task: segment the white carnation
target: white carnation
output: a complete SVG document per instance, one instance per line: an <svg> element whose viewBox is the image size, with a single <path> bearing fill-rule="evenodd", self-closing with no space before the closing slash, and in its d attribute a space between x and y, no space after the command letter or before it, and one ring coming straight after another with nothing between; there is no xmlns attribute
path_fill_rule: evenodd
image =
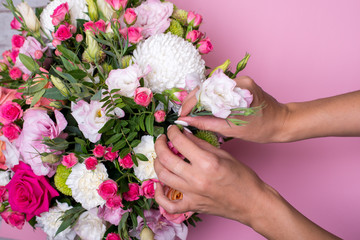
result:
<svg viewBox="0 0 360 240"><path fill-rule="evenodd" d="M98 164L95 170L87 170L85 165L83 162L82 164L78 164L73 167L72 171L67 180L66 184L72 191L72 196L77 202L81 203L84 208L88 210L101 205L105 204L105 200L101 198L97 191L100 184L104 181L108 179L108 175L105 166L101 163Z"/></svg>
<svg viewBox="0 0 360 240"><path fill-rule="evenodd" d="M138 167L134 166L134 171L136 176L142 181L149 179L157 178L157 176L155 172L154 165L155 158L157 157L155 150L154 140L152 136L148 135L144 135L146 136L142 136L141 141L139 145L133 149L135 153L136 154L140 153L144 155L148 158L148 161L142 161L138 160Z"/></svg>
<svg viewBox="0 0 360 240"><path fill-rule="evenodd" d="M61 203L57 201L56 200L57 204L55 207L50 208L48 212L45 212L41 214L42 215L36 217L37 223L37 227L38 227L42 228L44 232L48 235L48 239L51 240L72 240L75 238L76 234L70 227L55 236L56 233L62 223L61 218L65 212L66 211L72 208L66 203Z"/></svg>
<svg viewBox="0 0 360 240"><path fill-rule="evenodd" d="M19 163L20 154L18 150L6 137L2 135L1 137L0 135L0 141L4 142L5 144L5 148L4 150L0 150L3 154L5 157L5 165L10 168L12 168Z"/></svg>
<svg viewBox="0 0 360 240"><path fill-rule="evenodd" d="M81 214L76 224L74 229L79 237L84 240L97 240L102 239L105 233L106 229L106 227L103 222L97 215L97 209L92 209L91 211L87 211Z"/></svg>
<svg viewBox="0 0 360 240"><path fill-rule="evenodd" d="M4 186L8 184L10 180L10 172L8 171L0 171L0 186Z"/></svg>
<svg viewBox="0 0 360 240"><path fill-rule="evenodd" d="M187 90L191 90L202 81L205 79L205 62L193 44L181 38L170 33L165 34L158 34L151 37L139 44L134 52L133 60L144 70L150 66L151 70L144 78L146 87L150 88L154 93L160 93L167 89L178 88L183 88ZM188 78L191 78L192 83L190 87L187 84ZM198 83L193 83L194 79L198 79Z"/></svg>

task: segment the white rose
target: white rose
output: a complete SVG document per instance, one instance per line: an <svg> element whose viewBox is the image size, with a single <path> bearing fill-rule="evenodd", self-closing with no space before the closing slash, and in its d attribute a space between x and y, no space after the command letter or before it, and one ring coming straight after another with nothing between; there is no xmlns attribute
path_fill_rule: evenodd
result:
<svg viewBox="0 0 360 240"><path fill-rule="evenodd" d="M111 20L113 15L116 12L112 9L111 5L104 0L97 0L97 4L98 8L102 13L107 20Z"/></svg>
<svg viewBox="0 0 360 240"><path fill-rule="evenodd" d="M137 64L134 64L124 69L120 69L112 70L109 74L108 79L107 77L106 83L108 86L110 91L114 89L119 89L121 90L117 93L123 96L129 97L133 97L136 89L140 86L139 79L144 76L140 68Z"/></svg>
<svg viewBox="0 0 360 240"><path fill-rule="evenodd" d="M19 163L20 154L16 147L5 137L3 136L4 135L0 136L0 141L4 143L2 144L5 144L5 149L3 150L0 149L0 151L5 157L5 165L10 168L12 168Z"/></svg>
<svg viewBox="0 0 360 240"><path fill-rule="evenodd" d="M91 101L90 104L83 100L82 100L77 103L72 103L71 108L73 117L78 121L79 128L87 139L94 143L100 140L101 136L98 132L105 124L109 119L105 113L105 109L101 108L103 103L96 101Z"/></svg>
<svg viewBox="0 0 360 240"><path fill-rule="evenodd" d="M23 2L18 5L17 4L17 9L21 15L24 21L29 29L35 32L39 31L40 27L40 23L36 16L34 11L33 10L27 3L28 2Z"/></svg>
<svg viewBox="0 0 360 240"><path fill-rule="evenodd" d="M74 229L79 237L84 240L97 240L102 239L105 233L106 229L106 227L103 222L97 215L97 210L96 208L89 211L87 211L81 214L76 224Z"/></svg>
<svg viewBox="0 0 360 240"><path fill-rule="evenodd" d="M236 87L236 82L223 73L222 69L218 69L212 76L201 84L199 90L196 94L197 99L205 110L211 111L214 116L225 119L231 114L231 109L238 108L245 108L249 107L252 101L252 97L251 93L247 90Z"/></svg>
<svg viewBox="0 0 360 240"><path fill-rule="evenodd" d="M10 172L6 171L0 171L0 186L4 186L8 184L10 181Z"/></svg>
<svg viewBox="0 0 360 240"><path fill-rule="evenodd" d="M149 135L144 135L146 136L142 136L141 141L139 145L133 149L135 153L136 154L140 153L144 155L148 158L148 161L142 161L138 160L138 167L134 166L134 171L136 176L142 181L146 180L147 179L152 179L157 178L154 167L154 162L157 155L156 154L154 145L154 141L153 137Z"/></svg>

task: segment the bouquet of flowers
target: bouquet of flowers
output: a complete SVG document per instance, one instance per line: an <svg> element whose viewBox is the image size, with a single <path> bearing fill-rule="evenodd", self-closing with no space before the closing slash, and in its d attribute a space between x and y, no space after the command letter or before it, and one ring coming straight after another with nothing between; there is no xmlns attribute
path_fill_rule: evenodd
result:
<svg viewBox="0 0 360 240"><path fill-rule="evenodd" d="M0 215L5 222L20 229L27 220L32 226L42 228L50 239L167 239L186 239L188 224L193 225L200 220L196 213L169 214L154 201L154 185L158 180L153 166L156 155L154 143L157 136L166 132L168 126L176 123L182 103L190 91L196 91L198 102L191 115L212 115L226 119L235 124L244 123L230 116L255 114L256 109L249 108L253 96L249 91L238 88L232 79L246 66L249 54L237 64L234 74L228 69L230 64L228 60L208 74L202 55L210 52L213 48L209 38L199 31L202 20L201 15L179 9L170 2L154 0L54 0L43 8L33 10L25 1L16 6L9 0L5 6L15 15L10 27L19 31L11 39L12 49L3 53L0 66ZM193 133L217 146L219 145L217 136L213 133L190 128ZM167 186L166 194L172 200L182 199L182 193ZM179 154L169 141L168 146L175 154Z"/></svg>

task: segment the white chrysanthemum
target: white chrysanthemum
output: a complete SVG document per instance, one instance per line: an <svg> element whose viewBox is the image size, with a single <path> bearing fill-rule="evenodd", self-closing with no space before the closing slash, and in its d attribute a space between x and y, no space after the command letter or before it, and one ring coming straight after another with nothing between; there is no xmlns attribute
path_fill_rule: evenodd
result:
<svg viewBox="0 0 360 240"><path fill-rule="evenodd" d="M89 20L89 16L85 13L89 11L86 4L86 0L54 0L49 3L44 9L40 16L40 18L41 26L43 30L48 36L48 37L52 39L51 32L55 31L54 30L54 27L52 23L52 18L50 17L54 12L55 9L60 5L66 2L68 3L71 21L71 22L74 26L78 25L76 23L76 19L82 19Z"/></svg>
<svg viewBox="0 0 360 240"><path fill-rule="evenodd" d="M71 228L68 228L57 235L55 236L56 233L62 222L60 218L65 212L66 211L72 208L66 203L61 203L57 201L57 206L50 208L48 212L45 212L41 214L42 215L36 217L37 223L37 227L38 227L42 228L44 232L48 235L48 239L51 240L72 240L75 238L76 234Z"/></svg>
<svg viewBox="0 0 360 240"><path fill-rule="evenodd" d="M83 164L78 164L73 167L72 171L67 180L66 184L72 191L72 197L78 202L82 204L82 207L88 210L101 205L105 204L105 200L101 198L97 191L100 184L104 181L108 179L107 171L105 167L102 163L98 164L95 170L87 170L85 164L81 163Z"/></svg>
<svg viewBox="0 0 360 240"><path fill-rule="evenodd" d="M102 239L105 233L106 229L106 227L103 222L97 215L97 208L87 211L81 214L76 224L74 229L79 237L82 239L87 240L97 240Z"/></svg>
<svg viewBox="0 0 360 240"><path fill-rule="evenodd" d="M165 34L158 34L151 37L139 44L134 52L134 56L133 59L143 70L150 66L152 71L144 77L146 84L153 92L160 93L167 89L178 88L183 88L187 90L192 90L186 85L186 81L189 76L193 77L197 74L199 81L199 83L205 79L205 62L193 44L181 38L170 33Z"/></svg>
<svg viewBox="0 0 360 240"><path fill-rule="evenodd" d="M136 176L142 181L149 179L157 178L154 167L154 162L157 155L156 155L153 136L148 135L144 135L146 136L142 136L141 141L139 145L133 149L136 154L140 153L144 155L148 158L149 161L142 161L138 160L138 167L134 166L134 171Z"/></svg>
<svg viewBox="0 0 360 240"><path fill-rule="evenodd" d="M8 171L0 171L0 186L4 186L8 184L10 180L10 172Z"/></svg>

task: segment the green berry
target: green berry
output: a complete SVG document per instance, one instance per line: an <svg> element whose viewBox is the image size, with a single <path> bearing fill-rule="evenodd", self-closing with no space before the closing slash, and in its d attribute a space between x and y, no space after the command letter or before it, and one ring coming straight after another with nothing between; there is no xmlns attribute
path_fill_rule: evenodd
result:
<svg viewBox="0 0 360 240"><path fill-rule="evenodd" d="M168 28L167 32L171 32L171 33L180 37L183 38L185 33L184 29L180 23L176 20L172 19L170 23L170 27Z"/></svg>
<svg viewBox="0 0 360 240"><path fill-rule="evenodd" d="M58 190L65 195L70 196L72 196L72 190L66 185L66 181L71 172L71 169L66 168L64 165L58 165L54 179L55 186L57 189Z"/></svg>

